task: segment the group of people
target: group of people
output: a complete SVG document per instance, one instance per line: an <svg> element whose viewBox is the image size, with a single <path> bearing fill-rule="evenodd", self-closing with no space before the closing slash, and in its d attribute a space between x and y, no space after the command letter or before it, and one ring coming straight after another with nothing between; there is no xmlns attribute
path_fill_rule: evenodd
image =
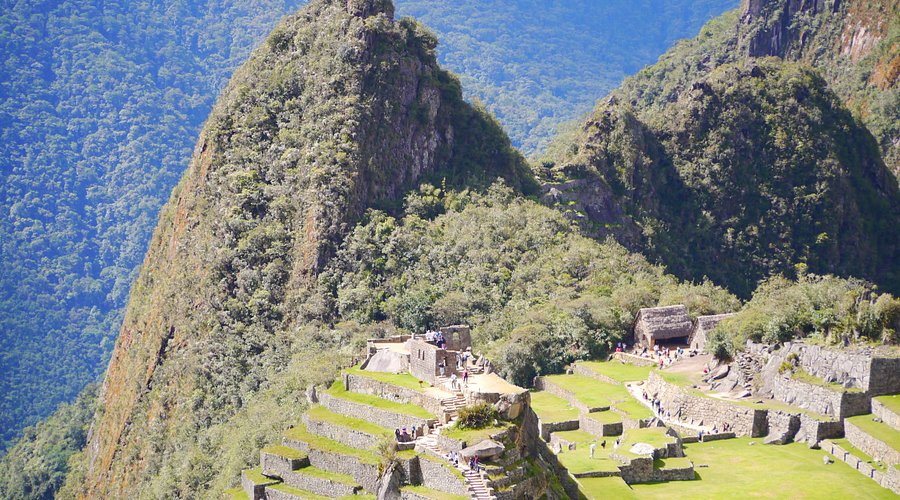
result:
<svg viewBox="0 0 900 500"><path fill-rule="evenodd" d="M425 334L425 338L426 342L434 343L437 347L441 349L445 349L447 344L446 339L441 331L434 331L428 330Z"/></svg>
<svg viewBox="0 0 900 500"><path fill-rule="evenodd" d="M451 374L450 379L450 383L451 389L455 391L460 388L460 383L468 387L468 384L470 373L467 368L464 368L461 377L457 377L455 373Z"/></svg>
<svg viewBox="0 0 900 500"><path fill-rule="evenodd" d="M412 428L412 433L408 432L407 428L400 429L395 429L395 438L398 443L413 442L416 438L416 432L415 428Z"/></svg>
<svg viewBox="0 0 900 500"><path fill-rule="evenodd" d="M450 451L445 457L448 461L455 466L459 466L460 461L461 457L460 453L456 451ZM476 472L480 472L481 466L477 455L472 457L468 461L468 468Z"/></svg>

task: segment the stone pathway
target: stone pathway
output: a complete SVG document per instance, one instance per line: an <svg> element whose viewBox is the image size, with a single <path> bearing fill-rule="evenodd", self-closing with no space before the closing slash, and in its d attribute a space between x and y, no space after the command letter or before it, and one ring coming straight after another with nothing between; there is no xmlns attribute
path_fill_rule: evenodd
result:
<svg viewBox="0 0 900 500"><path fill-rule="evenodd" d="M685 428L699 432L702 431L706 434L712 434L712 427L702 426L689 423L670 418L666 418L662 415L658 414L654 409L651 401L643 397L643 392L641 388L635 384L626 384L627 388L634 398L650 409L654 413L655 418L667 425Z"/></svg>

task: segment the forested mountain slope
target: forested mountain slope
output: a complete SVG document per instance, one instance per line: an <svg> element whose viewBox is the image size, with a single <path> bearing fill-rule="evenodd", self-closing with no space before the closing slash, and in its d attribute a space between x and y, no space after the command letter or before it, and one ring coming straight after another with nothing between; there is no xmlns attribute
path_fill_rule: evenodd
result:
<svg viewBox="0 0 900 500"><path fill-rule="evenodd" d="M53 411L61 401L72 400L79 391L102 372L121 324L121 312L159 210L183 171L200 124L204 121L224 81L284 12L300 2L268 1L140 2L124 1L2 1L0 7L0 177L0 338L0 444L16 436L21 429Z"/></svg>
<svg viewBox="0 0 900 500"><path fill-rule="evenodd" d="M708 24L696 39L677 45L657 63L629 79L596 109L574 138L561 142L557 166L547 163L547 176L566 183L547 186L546 201L568 208L569 214L597 237L613 234L634 249L640 249L663 262L678 276L696 279L706 276L743 296L749 296L759 280L779 272L793 277L797 264L817 274L833 273L867 278L894 292L900 288L897 263L900 256L900 199L896 178L887 170L877 141L843 104L856 97L834 93L826 62L818 69L790 51L789 35L762 33L773 25L762 13L796 8L797 3L772 0L760 5L755 1ZM854 10L842 2L831 22L839 26ZM782 22L794 29L809 12L790 10L798 18ZM890 88L872 99L897 97ZM764 51L762 42L773 39L779 41ZM837 55L828 60L823 54L821 60L844 62ZM786 58L765 57L777 52Z"/></svg>
<svg viewBox="0 0 900 500"><path fill-rule="evenodd" d="M185 169L199 129L227 78L282 15L293 12L303 1L227 0L140 2L132 0L48 1L0 0L0 189L0 339L0 394L0 450L23 428L51 412L60 401L73 400L80 389L103 371L121 325L123 308L159 210ZM626 75L651 62L677 38L691 35L706 19L733 6L737 0L656 0L597 2L530 2L405 0L398 3L398 15L417 15L435 26L443 41L438 54L451 69L462 73L470 97L480 98L511 131L515 142L530 152L544 143L560 122L581 115Z"/></svg>
<svg viewBox="0 0 900 500"><path fill-rule="evenodd" d="M204 127L190 168L163 210L140 275L133 288L125 319L101 392L100 407L87 450L86 493L87 497L132 496L159 480L156 497L184 496L191 476L205 471L182 466L184 447L201 443L205 428L226 421L288 361L298 317L312 305L303 300L351 226L369 207L402 199L404 192L426 178L455 185L485 186L499 177L523 193L535 189L530 170L494 120L463 101L458 81L436 65L434 35L411 19L395 21L390 0L316 0L278 25L267 40L235 74ZM137 465L124 457L142 456ZM170 473L185 481L173 483Z"/></svg>

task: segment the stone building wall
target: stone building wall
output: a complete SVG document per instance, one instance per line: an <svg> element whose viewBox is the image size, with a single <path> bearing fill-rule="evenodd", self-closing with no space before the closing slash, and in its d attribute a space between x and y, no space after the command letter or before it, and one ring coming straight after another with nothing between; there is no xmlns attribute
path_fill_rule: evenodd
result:
<svg viewBox="0 0 900 500"><path fill-rule="evenodd" d="M437 378L440 374L440 365L442 361L445 363L445 376L449 377L452 373L456 373L457 357L456 352L439 349L439 348L420 339L409 340L410 360L410 370L412 375L433 385L440 385Z"/></svg>
<svg viewBox="0 0 900 500"><path fill-rule="evenodd" d="M887 444L864 432L858 427L850 421L844 421L844 432L847 439L858 449L874 458L882 461L891 466L900 464L900 451L896 450Z"/></svg>
<svg viewBox="0 0 900 500"><path fill-rule="evenodd" d="M291 471L284 474L282 478L286 485L316 494L324 496L341 497L350 496L359 493L359 486L350 485L337 481L321 477L303 473L303 468L298 471Z"/></svg>
<svg viewBox="0 0 900 500"><path fill-rule="evenodd" d="M717 423L721 429L723 423L727 422L731 425L731 429L735 434L753 437L760 437L767 433L766 411L749 408L717 399L691 394L676 385L667 382L655 372L650 372L646 386L647 393L659 399L664 410L669 412L674 416L679 415L689 422L693 420L695 424L711 426Z"/></svg>
<svg viewBox="0 0 900 500"><path fill-rule="evenodd" d="M395 385L365 377L351 374L346 374L345 386L348 391L357 393L373 395L387 400L420 406L424 408L433 414L439 415L442 410L440 400L425 393L408 388Z"/></svg>
<svg viewBox="0 0 900 500"><path fill-rule="evenodd" d="M589 414L581 414L579 420L579 428L595 436L610 436L623 434L623 426L622 422L610 423L603 423L590 417Z"/></svg>
<svg viewBox="0 0 900 500"><path fill-rule="evenodd" d="M360 419L367 420L375 424L389 429L419 427L427 425L429 421L434 421L434 419L426 419L393 412L371 406L340 399L323 392L319 396L322 405L334 412Z"/></svg>
<svg viewBox="0 0 900 500"><path fill-rule="evenodd" d="M446 349L454 351L465 351L467 348L472 346L471 335L471 331L469 327L464 325L457 325L439 328L447 343Z"/></svg>
<svg viewBox="0 0 900 500"><path fill-rule="evenodd" d="M549 443L551 433L556 432L576 430L579 429L579 420L568 421L564 422L544 423L539 420L538 424L540 429L540 437Z"/></svg>
<svg viewBox="0 0 900 500"><path fill-rule="evenodd" d="M872 413L883 421L887 425L895 429L900 430L900 415L891 411L891 410L882 403L875 399L873 399L871 403Z"/></svg>

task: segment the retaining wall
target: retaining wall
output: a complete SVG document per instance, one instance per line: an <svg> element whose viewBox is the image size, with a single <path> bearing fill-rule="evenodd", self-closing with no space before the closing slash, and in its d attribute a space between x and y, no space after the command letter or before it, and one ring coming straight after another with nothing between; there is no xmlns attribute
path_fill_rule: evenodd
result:
<svg viewBox="0 0 900 500"><path fill-rule="evenodd" d="M292 487L311 492L319 495L333 497L350 496L355 494L360 490L360 486L354 486L324 478L305 474L302 473L303 469L297 471L293 471L285 474L282 478L284 483Z"/></svg>
<svg viewBox="0 0 900 500"><path fill-rule="evenodd" d="M887 425L895 429L900 430L900 415L892 411L882 403L874 399L873 399L871 403L872 414L873 414L879 418Z"/></svg>
<svg viewBox="0 0 900 500"><path fill-rule="evenodd" d="M603 423L590 417L589 414L581 414L579 420L579 428L587 432L596 436L611 436L623 434L623 426L622 422L610 423Z"/></svg>
<svg viewBox="0 0 900 500"><path fill-rule="evenodd" d="M323 392L319 395L320 403L331 411L355 418L366 420L385 428L390 429L418 427L425 426L435 419L426 419L393 412L363 404L357 403L332 396Z"/></svg>
<svg viewBox="0 0 900 500"><path fill-rule="evenodd" d="M844 420L844 433L846 438L858 449L876 459L881 461L890 466L900 464L900 451L896 450L887 444L876 438L866 433L850 421Z"/></svg>
<svg viewBox="0 0 900 500"><path fill-rule="evenodd" d="M551 434L554 432L577 430L580 424L579 420L575 420L562 422L548 423L544 423L538 419L538 424L540 432L540 437L545 441L549 442Z"/></svg>
<svg viewBox="0 0 900 500"><path fill-rule="evenodd" d="M362 376L350 374L345 374L345 386L348 391L357 393L373 395L388 400L402 403L413 404L424 408L433 414L437 415L441 413L441 409L440 400L422 392L412 389L383 382Z"/></svg>
<svg viewBox="0 0 900 500"><path fill-rule="evenodd" d="M346 427L323 421L318 421L310 418L306 413L302 418L309 431L317 435L325 437L339 442L351 447L361 449L370 449L376 447L380 439L378 436L371 435L356 429Z"/></svg>
<svg viewBox="0 0 900 500"><path fill-rule="evenodd" d="M835 418L844 418L869 413L870 409L869 401L870 397L864 393L856 392L845 392L801 381L779 374L769 376L766 385L766 389L771 392L774 398L791 405Z"/></svg>
<svg viewBox="0 0 900 500"><path fill-rule="evenodd" d="M448 469L450 463L442 463L442 459L431 455L427 456L423 455L418 457L419 469L421 473L420 477L416 478L423 486L448 493L458 495L469 496L468 489L465 481Z"/></svg>
<svg viewBox="0 0 900 500"><path fill-rule="evenodd" d="M576 364L573 370L574 373L580 375L595 379L603 382L615 385L623 385L618 381L616 380L590 369L579 364Z"/></svg>
<svg viewBox="0 0 900 500"><path fill-rule="evenodd" d="M717 399L691 394L676 385L667 382L655 372L651 372L646 385L646 393L659 399L662 407L673 415L679 415L688 421L694 420L694 424L709 426L716 424L721 428L725 422L731 424L731 429L735 434L753 437L760 437L767 433L766 411L762 410L749 408Z"/></svg>
<svg viewBox="0 0 900 500"><path fill-rule="evenodd" d="M306 443L295 442L285 439L285 445L300 449L306 448L310 463L315 467L328 471L352 476L365 490L372 492L376 491L376 483L378 479L378 465L366 463L351 455L345 455L338 453L310 448Z"/></svg>

